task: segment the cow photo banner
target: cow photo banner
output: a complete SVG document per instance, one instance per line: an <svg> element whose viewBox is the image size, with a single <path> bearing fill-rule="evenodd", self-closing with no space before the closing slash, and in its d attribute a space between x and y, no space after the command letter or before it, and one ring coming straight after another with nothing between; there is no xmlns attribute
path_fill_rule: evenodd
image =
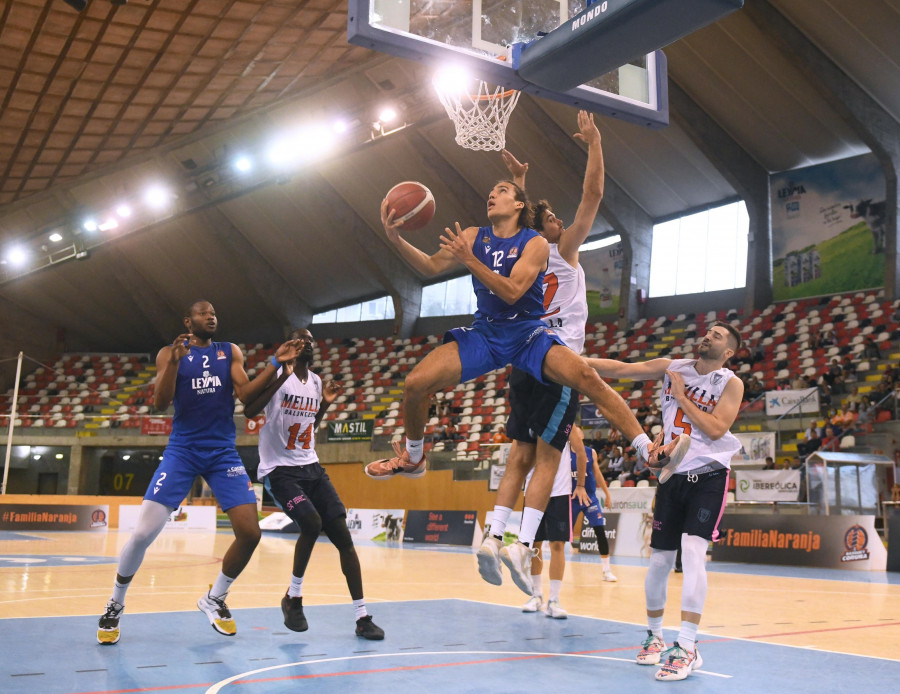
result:
<svg viewBox="0 0 900 694"><path fill-rule="evenodd" d="M820 296L883 286L885 269L886 205L886 185L881 167L873 153L772 175L771 190L773 281L773 301L781 301L803 297Z"/></svg>

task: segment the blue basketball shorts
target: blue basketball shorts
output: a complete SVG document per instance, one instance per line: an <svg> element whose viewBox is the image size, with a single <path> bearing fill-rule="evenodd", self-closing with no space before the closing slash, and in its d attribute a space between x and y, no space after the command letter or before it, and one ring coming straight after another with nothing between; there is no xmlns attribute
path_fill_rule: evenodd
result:
<svg viewBox="0 0 900 694"><path fill-rule="evenodd" d="M542 373L542 364L547 353L554 344L565 345L558 335L538 319L492 321L485 318L476 318L472 326L453 329L444 334L444 343L457 341L462 369L461 381L465 382L496 369L503 368L510 364L530 374L541 383L545 383Z"/></svg>
<svg viewBox="0 0 900 694"><path fill-rule="evenodd" d="M177 508L188 494L197 475L202 476L210 487L223 511L242 504L257 504L251 481L245 469L243 462L234 447L216 448L190 448L170 445L164 450L163 458L155 472L143 499L155 501L173 509Z"/></svg>
<svg viewBox="0 0 900 694"><path fill-rule="evenodd" d="M573 499L571 503L571 512L573 521L577 518L580 513L583 513L588 523L592 527L596 527L605 526L605 520L600 503L595 494L590 494L590 504L584 507L577 499Z"/></svg>

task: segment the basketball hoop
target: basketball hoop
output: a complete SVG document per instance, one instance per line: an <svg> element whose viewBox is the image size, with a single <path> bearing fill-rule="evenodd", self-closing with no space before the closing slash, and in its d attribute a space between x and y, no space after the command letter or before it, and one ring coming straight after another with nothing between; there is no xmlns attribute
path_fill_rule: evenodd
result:
<svg viewBox="0 0 900 694"><path fill-rule="evenodd" d="M511 114L517 103L520 92L512 89L506 90L501 85L492 90L486 82L479 80L477 95L453 89L435 79L434 85L443 106L456 128L455 142L466 149L485 151L501 151L505 146L505 132Z"/></svg>

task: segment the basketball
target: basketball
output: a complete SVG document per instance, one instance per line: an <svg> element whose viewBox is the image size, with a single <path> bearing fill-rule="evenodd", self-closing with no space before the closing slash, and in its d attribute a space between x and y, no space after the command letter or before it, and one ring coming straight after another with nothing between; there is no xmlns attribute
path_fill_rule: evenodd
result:
<svg viewBox="0 0 900 694"><path fill-rule="evenodd" d="M406 181L397 184L387 192L388 212L392 209L396 211L394 219L403 223L401 228L405 230L417 230L422 228L431 221L435 213L435 203L434 198L430 190L420 182Z"/></svg>

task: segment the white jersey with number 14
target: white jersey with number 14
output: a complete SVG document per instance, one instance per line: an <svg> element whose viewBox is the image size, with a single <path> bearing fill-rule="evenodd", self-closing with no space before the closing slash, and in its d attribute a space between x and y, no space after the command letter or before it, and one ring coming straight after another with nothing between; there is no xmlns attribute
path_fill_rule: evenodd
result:
<svg viewBox="0 0 900 694"><path fill-rule="evenodd" d="M259 433L259 447L260 463L257 475L261 479L278 466L301 466L319 462L315 447L315 418L322 400L322 381L315 373L309 372L307 382L302 382L294 373L283 383L267 404L264 410L266 421Z"/></svg>

